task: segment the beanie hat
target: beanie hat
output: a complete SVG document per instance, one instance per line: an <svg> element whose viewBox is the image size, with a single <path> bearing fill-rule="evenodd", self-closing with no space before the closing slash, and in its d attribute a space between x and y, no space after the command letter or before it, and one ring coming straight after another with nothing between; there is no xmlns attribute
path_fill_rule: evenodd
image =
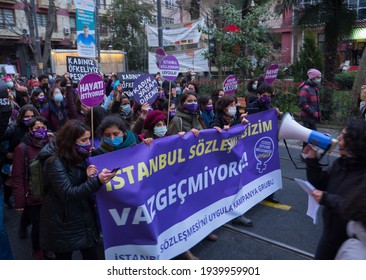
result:
<svg viewBox="0 0 366 280"><path fill-rule="evenodd" d="M4 81L11 80L12 80L12 77L8 75L7 74L4 78Z"/></svg>
<svg viewBox="0 0 366 280"><path fill-rule="evenodd" d="M162 111L158 110L154 110L150 112L149 112L146 117L144 123L144 129L150 129L152 130L156 124L157 123L160 121L166 120L166 116Z"/></svg>
<svg viewBox="0 0 366 280"><path fill-rule="evenodd" d="M321 76L321 72L319 70L315 69L309 69L307 73L307 74L310 80L311 79L312 79L316 77Z"/></svg>

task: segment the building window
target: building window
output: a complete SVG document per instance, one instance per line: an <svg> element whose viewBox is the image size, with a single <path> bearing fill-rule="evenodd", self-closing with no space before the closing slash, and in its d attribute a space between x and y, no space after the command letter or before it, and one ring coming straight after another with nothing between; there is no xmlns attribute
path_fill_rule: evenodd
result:
<svg viewBox="0 0 366 280"><path fill-rule="evenodd" d="M76 19L71 17L69 17L70 31L72 34L76 34Z"/></svg>
<svg viewBox="0 0 366 280"><path fill-rule="evenodd" d="M172 18L162 17L162 24L165 25L174 24L174 19Z"/></svg>
<svg viewBox="0 0 366 280"><path fill-rule="evenodd" d="M9 9L0 9L0 27L1 29L5 29L6 27L10 27L15 26L15 18L14 11Z"/></svg>
<svg viewBox="0 0 366 280"><path fill-rule="evenodd" d="M106 10L107 8L106 0L99 0L99 8L103 10Z"/></svg>
<svg viewBox="0 0 366 280"><path fill-rule="evenodd" d="M321 50L324 51L325 36L324 33L319 33L318 36L318 44Z"/></svg>
<svg viewBox="0 0 366 280"><path fill-rule="evenodd" d="M174 8L174 4L173 1L175 0L165 0L165 8L168 9L172 10Z"/></svg>
<svg viewBox="0 0 366 280"><path fill-rule="evenodd" d="M366 0L359 0L359 3L358 8L366 8Z"/></svg>
<svg viewBox="0 0 366 280"><path fill-rule="evenodd" d="M47 24L47 14L43 14L37 13L37 21L38 27L42 27L46 28ZM57 16L55 13L55 17L54 30L57 31L58 29L57 20Z"/></svg>
<svg viewBox="0 0 366 280"><path fill-rule="evenodd" d="M103 36L108 36L108 26L102 23L100 23L100 35Z"/></svg>
<svg viewBox="0 0 366 280"><path fill-rule="evenodd" d="M47 15L45 14L41 14L37 13L37 23L39 27L46 27L47 25Z"/></svg>

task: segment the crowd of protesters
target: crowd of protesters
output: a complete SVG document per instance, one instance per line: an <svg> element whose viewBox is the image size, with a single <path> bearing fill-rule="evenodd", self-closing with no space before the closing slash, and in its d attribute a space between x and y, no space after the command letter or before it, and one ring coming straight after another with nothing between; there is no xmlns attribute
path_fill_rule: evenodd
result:
<svg viewBox="0 0 366 280"><path fill-rule="evenodd" d="M246 98L246 112L240 111L241 106L234 95L226 95L220 87L212 92L200 92L199 84L191 77L168 83L158 73L155 78L159 86L159 95L153 104L139 104L123 92L122 83L114 73L105 77L106 95L101 105L93 108L94 115L91 119L90 108L82 104L77 93L77 84L73 83L69 74L62 75L48 75L32 76L27 81L20 77L7 75L0 82L0 143L1 191L4 197L0 206L0 236L1 248L8 248L1 253L0 258L12 259L11 249L9 245L4 219L4 203L9 210L13 208L20 213L19 230L19 238L27 238L28 226L32 225L31 236L34 259L72 259L73 252L79 250L84 259L98 259L97 248L100 233L95 208L94 194L116 174L107 169L99 170L93 165L88 165L86 159L90 156L103 154L142 143L149 146L155 139L176 134L182 135L191 132L197 137L202 129L214 128L219 132L226 130L234 125L246 122L245 115L271 109L271 97L275 94L273 87L263 81L263 77L255 78L249 81L247 88L249 93ZM49 187L43 199L32 197L24 175L27 168L24 163L38 156L44 164L45 180ZM234 225L253 226L253 222L243 215L231 221ZM181 257L187 259L198 259L188 250ZM212 241L218 240L218 236L212 233L205 238ZM278 199L272 195L266 199L273 203L279 203ZM96 131L92 142L91 138L91 126ZM280 117L281 113L276 107L276 112Z"/></svg>

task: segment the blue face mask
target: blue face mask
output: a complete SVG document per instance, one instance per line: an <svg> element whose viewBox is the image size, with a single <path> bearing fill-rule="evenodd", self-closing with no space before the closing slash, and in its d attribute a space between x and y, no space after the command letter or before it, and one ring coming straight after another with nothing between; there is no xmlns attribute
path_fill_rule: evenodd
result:
<svg viewBox="0 0 366 280"><path fill-rule="evenodd" d="M131 113L132 109L130 105L131 104L125 104L127 105L123 105L122 104L121 111L127 115Z"/></svg>
<svg viewBox="0 0 366 280"><path fill-rule="evenodd" d="M117 137L112 139L113 138L105 137L104 135L104 142L110 146L112 147L116 147L122 144L123 142L123 137L122 135Z"/></svg>
<svg viewBox="0 0 366 280"><path fill-rule="evenodd" d="M319 85L321 82L321 78L318 78L314 79L314 82Z"/></svg>
<svg viewBox="0 0 366 280"><path fill-rule="evenodd" d="M60 93L56 93L55 92L54 97L55 102L62 102L63 100L63 95Z"/></svg>
<svg viewBox="0 0 366 280"><path fill-rule="evenodd" d="M167 127L166 126L163 126L159 127L154 127L154 134L159 137L161 137L165 136L165 135L167 131Z"/></svg>

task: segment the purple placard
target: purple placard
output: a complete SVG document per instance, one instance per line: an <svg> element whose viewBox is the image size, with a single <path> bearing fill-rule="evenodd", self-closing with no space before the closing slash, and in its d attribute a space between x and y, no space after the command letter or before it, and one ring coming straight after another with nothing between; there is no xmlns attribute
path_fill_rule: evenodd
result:
<svg viewBox="0 0 366 280"><path fill-rule="evenodd" d="M82 104L89 107L93 107L97 106L101 104L104 98L105 92L105 85L103 79L100 75L92 73L85 75L81 80L78 87L78 93L80 100Z"/></svg>
<svg viewBox="0 0 366 280"><path fill-rule="evenodd" d="M155 53L156 59L156 64L159 69L159 67L161 61L166 55L165 51L161 48L158 48Z"/></svg>
<svg viewBox="0 0 366 280"><path fill-rule="evenodd" d="M272 64L266 69L264 81L269 84L273 83L276 79L278 74L279 68L278 64Z"/></svg>
<svg viewBox="0 0 366 280"><path fill-rule="evenodd" d="M225 80L223 84L223 90L225 94L235 94L236 90L238 86L238 80L236 76L234 75L229 75Z"/></svg>
<svg viewBox="0 0 366 280"><path fill-rule="evenodd" d="M161 61L159 67L161 74L161 76L167 80L168 80L172 81L176 79L179 73L179 62L175 56L169 55L167 56L165 56Z"/></svg>
<svg viewBox="0 0 366 280"><path fill-rule="evenodd" d="M188 132L184 136L174 135L154 140L150 147L142 144L94 157L89 158L90 163L96 165L98 170L105 168L112 169L117 166L121 167L114 178L96 193L99 214L103 233L103 241L106 259L115 260L135 260L170 259L194 246L214 230L245 212L282 186L282 181L277 136L278 131L277 118L274 108L247 116L250 126L237 125L221 133L209 129L201 131L198 137Z"/></svg>
<svg viewBox="0 0 366 280"><path fill-rule="evenodd" d="M153 75L147 74L139 77L134 81L133 86L133 96L136 102L142 105L143 104L147 102L147 103L152 104L156 99L158 95L158 84L155 79Z"/></svg>

